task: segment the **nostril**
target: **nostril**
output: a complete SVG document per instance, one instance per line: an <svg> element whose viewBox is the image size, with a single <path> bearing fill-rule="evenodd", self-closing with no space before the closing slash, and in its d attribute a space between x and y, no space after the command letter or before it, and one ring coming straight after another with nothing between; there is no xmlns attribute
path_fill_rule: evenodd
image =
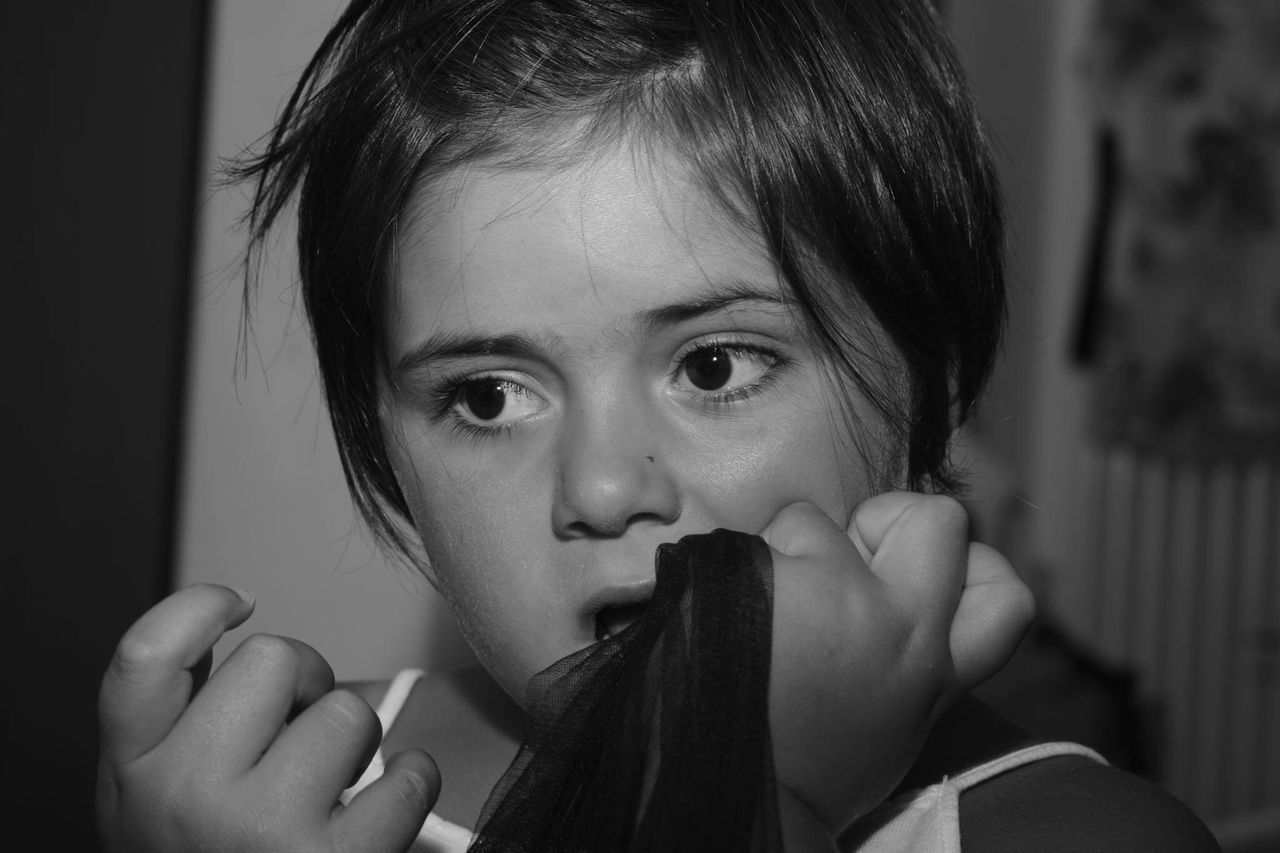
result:
<svg viewBox="0 0 1280 853"><path fill-rule="evenodd" d="M565 539L615 539L624 535L634 527L644 525L667 526L678 520L680 515L678 510L665 515L651 512L641 512L626 516L602 516L575 520L565 525L561 534Z"/></svg>
<svg viewBox="0 0 1280 853"><path fill-rule="evenodd" d="M604 517L600 518L594 518L589 521L576 521L568 525L567 529L573 537L587 539L610 539L619 537L627 531L628 527L627 519L620 517Z"/></svg>

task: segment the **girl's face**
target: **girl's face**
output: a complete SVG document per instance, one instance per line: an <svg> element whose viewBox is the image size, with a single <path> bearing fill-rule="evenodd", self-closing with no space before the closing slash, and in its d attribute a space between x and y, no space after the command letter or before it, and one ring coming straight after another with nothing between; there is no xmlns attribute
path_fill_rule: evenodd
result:
<svg viewBox="0 0 1280 853"><path fill-rule="evenodd" d="M625 147L570 168L514 170L473 166L422 186L400 235L388 327L389 380L384 387L384 427L392 462L430 560L431 579L446 597L479 659L513 698L522 703L530 676L626 624L654 587L656 546L718 526L757 534L787 503L813 501L842 526L866 492L867 474L845 426L843 404L828 387L822 362L785 306L783 287L760 240L733 227L675 158L645 158ZM856 413L863 423L874 423L865 406Z"/></svg>

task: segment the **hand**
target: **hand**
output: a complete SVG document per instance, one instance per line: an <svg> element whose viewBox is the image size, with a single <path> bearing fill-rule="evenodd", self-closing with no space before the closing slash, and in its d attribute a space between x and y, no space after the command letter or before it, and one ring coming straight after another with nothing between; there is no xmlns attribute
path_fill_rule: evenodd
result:
<svg viewBox="0 0 1280 853"><path fill-rule="evenodd" d="M774 550L774 634L770 694L770 716L777 776L834 833L884 799L909 768L934 721L957 694L994 674L1014 651L1034 612L1032 596L1005 559L991 548L967 541L968 519L962 507L950 498L895 492L870 499L857 509L846 532L810 503L785 507L761 534Z"/></svg>
<svg viewBox="0 0 1280 853"><path fill-rule="evenodd" d="M171 595L151 609L128 630L120 642L102 684L99 705L101 740L97 792L98 825L108 849L122 853L159 853L163 851L403 851L409 847L439 791L439 775L430 757L419 751L402 752L389 763L386 774L343 807L337 798L367 764L382 736L376 714L355 693L333 689L333 671L315 650L295 640L267 635L248 637L210 677L211 648L223 633L248 619L254 605L226 587L198 584Z"/></svg>

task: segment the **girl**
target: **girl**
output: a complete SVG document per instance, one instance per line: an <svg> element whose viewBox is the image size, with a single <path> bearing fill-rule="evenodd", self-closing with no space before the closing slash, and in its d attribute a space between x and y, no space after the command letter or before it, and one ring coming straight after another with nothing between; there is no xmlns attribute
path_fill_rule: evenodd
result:
<svg viewBox="0 0 1280 853"><path fill-rule="evenodd" d="M1072 744L1038 744L958 694L998 669L1031 615L1027 593L998 554L967 541L963 512L949 499L948 436L973 408L996 352L1003 311L1000 205L989 155L956 64L928 6L896 0L422 0L355 0L319 48L262 155L242 170L259 183L249 223L257 246L297 193L302 287L344 467L357 506L384 543L411 558L447 599L483 668L334 690L329 668L310 648L287 638L253 637L210 676L207 652L221 633L248 618L252 601L222 588L194 586L163 601L125 634L103 685L99 821L115 850L462 849L542 698L536 674L629 633L654 595L657 546L719 527L761 536L774 570L767 717L786 849L956 849L961 832L973 849L1211 849L1202 827L1175 803Z"/></svg>

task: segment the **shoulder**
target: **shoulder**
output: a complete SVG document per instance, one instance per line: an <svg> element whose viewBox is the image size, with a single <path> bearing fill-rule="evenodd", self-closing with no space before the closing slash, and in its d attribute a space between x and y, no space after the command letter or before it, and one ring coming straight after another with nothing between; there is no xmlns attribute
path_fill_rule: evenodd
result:
<svg viewBox="0 0 1280 853"><path fill-rule="evenodd" d="M1016 769L970 789L961 795L960 826L966 849L993 851L1013 850L1064 851L1091 850L1104 851L1155 850L1192 853L1220 850L1204 824L1185 806L1162 789L1138 777L1080 756L1045 759Z"/></svg>
<svg viewBox="0 0 1280 853"><path fill-rule="evenodd" d="M1199 819L1172 795L1138 777L1081 756L1061 756L1028 763L967 789L960 795L960 832L966 851L1101 851L1160 850L1174 853L1219 850L1215 841ZM953 777L1035 743L1039 740L970 697L958 702L934 727L915 766L904 781L904 788L920 788L946 777Z"/></svg>

